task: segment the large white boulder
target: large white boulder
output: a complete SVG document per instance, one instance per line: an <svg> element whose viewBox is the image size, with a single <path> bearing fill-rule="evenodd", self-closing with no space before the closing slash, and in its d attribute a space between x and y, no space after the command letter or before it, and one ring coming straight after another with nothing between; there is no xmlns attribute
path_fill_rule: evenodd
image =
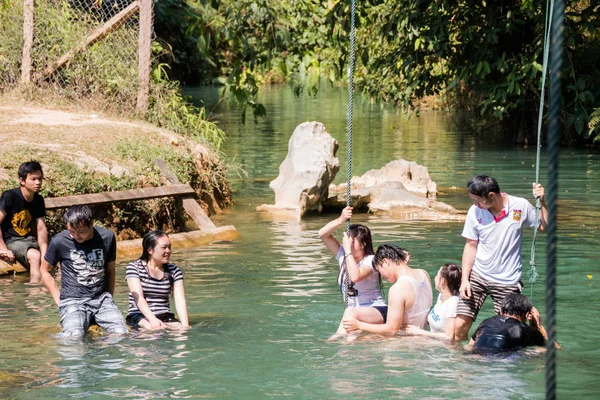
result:
<svg viewBox="0 0 600 400"><path fill-rule="evenodd" d="M401 159L390 162L381 169L368 171L363 176L351 178L351 195L350 204L357 208L368 209L371 213L389 215L395 219L444 220L464 220L464 214L447 204L436 201L437 195L437 186L431 179L426 167ZM330 196L325 203L328 207L343 208L346 203L346 182L339 185L331 185L329 190Z"/></svg>
<svg viewBox="0 0 600 400"><path fill-rule="evenodd" d="M321 122L312 122L305 122L297 126L288 142L288 154L280 166L278 177L270 183L270 187L275 193L275 204L258 206L257 210L271 213L279 218L284 215L294 219L299 219L309 211L321 212L322 208L322 203L327 199L329 187L339 169L339 160L335 157L338 147L337 141L327 132L325 127Z"/></svg>

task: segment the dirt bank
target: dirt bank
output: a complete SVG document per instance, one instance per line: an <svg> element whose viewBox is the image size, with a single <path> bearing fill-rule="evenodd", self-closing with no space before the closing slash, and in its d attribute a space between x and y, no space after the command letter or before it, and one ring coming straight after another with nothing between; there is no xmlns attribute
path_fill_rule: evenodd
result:
<svg viewBox="0 0 600 400"><path fill-rule="evenodd" d="M17 168L21 162L35 158L42 163L46 180L42 194L47 197L52 197L164 185L168 183L153 164L155 158L162 158L174 172L182 183L189 183L196 191L197 199L207 214L216 214L231 203L230 191L226 179L226 167L217 154L208 146L170 131L140 121L114 119L98 113L57 110L33 106L5 98L0 101L0 191L17 185ZM162 228L171 231L185 231L185 220L180 204L171 199L159 199L95 207L95 211L100 223L114 230L120 239L131 239L140 236L149 229ZM47 222L52 233L62 229L61 210L49 215Z"/></svg>

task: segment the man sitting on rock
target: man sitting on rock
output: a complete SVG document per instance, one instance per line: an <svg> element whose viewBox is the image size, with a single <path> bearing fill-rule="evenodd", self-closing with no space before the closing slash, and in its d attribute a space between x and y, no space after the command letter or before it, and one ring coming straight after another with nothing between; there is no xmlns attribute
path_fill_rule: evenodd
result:
<svg viewBox="0 0 600 400"><path fill-rule="evenodd" d="M0 245L0 257L9 262L17 261L30 271L30 282L39 282L40 276L40 267L41 259L48 245L48 232L44 221L45 213L45 205L43 197L39 193L43 179L42 167L38 161L29 161L20 165L18 172L20 186L4 192L0 198L0 222L1 226Z"/></svg>
<svg viewBox="0 0 600 400"><path fill-rule="evenodd" d="M123 316L113 301L116 279L115 267L116 253L116 241L114 233L110 230L92 225L92 210L87 206L72 206L63 216L68 229L56 235L51 241L41 266L41 273L44 284L59 307L63 337L82 337L91 324L95 322L106 331L112 333L128 333ZM56 282L49 272L59 262L61 266L61 283L60 293Z"/></svg>

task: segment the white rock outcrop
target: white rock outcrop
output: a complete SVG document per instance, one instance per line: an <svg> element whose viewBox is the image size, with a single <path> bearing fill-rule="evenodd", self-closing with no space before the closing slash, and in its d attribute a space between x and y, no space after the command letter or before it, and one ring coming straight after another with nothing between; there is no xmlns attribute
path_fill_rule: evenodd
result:
<svg viewBox="0 0 600 400"><path fill-rule="evenodd" d="M338 147L337 141L327 132L325 127L322 123L314 121L312 122L305 122L297 126L288 142L288 154L280 166L278 177L270 183L270 187L275 193L275 205L260 205L256 210L270 213L280 217L284 215L294 219L299 219L308 212L313 211L320 212L322 208L322 203L327 199L329 187L339 169L339 160L335 157Z"/></svg>

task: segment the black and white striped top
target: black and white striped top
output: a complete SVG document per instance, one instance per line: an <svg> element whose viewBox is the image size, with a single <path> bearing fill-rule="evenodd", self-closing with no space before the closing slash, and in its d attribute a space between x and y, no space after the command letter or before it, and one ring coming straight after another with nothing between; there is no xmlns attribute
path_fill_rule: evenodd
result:
<svg viewBox="0 0 600 400"><path fill-rule="evenodd" d="M169 298L175 282L183 279L183 275L180 269L173 264L164 264L164 275L161 281L150 276L145 266L146 262L139 259L128 264L126 271L126 279L131 278L139 278L142 288L144 297L154 315L158 315L170 312L170 307ZM136 304L133 295L129 292L128 301L129 299L129 307L128 316L141 313Z"/></svg>

